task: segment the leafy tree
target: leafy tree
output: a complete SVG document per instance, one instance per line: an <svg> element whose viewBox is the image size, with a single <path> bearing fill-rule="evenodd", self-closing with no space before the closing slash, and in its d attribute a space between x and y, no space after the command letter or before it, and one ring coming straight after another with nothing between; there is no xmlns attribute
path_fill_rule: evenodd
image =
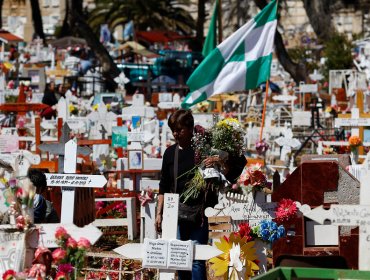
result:
<svg viewBox="0 0 370 280"><path fill-rule="evenodd" d="M329 70L338 69L350 69L353 67L352 48L352 43L347 39L345 35L339 34L334 32L330 40L325 42L325 54L326 58L325 65L325 74L328 75Z"/></svg>
<svg viewBox="0 0 370 280"><path fill-rule="evenodd" d="M61 37L68 35L78 35L86 40L86 41L89 46L94 52L96 56L100 63L102 69L102 73L106 80L110 89L115 86L114 78L120 74L120 72L117 67L112 58L106 49L101 43L98 38L96 34L87 23L84 18L83 11L83 0L66 0L66 13L61 33Z"/></svg>
<svg viewBox="0 0 370 280"><path fill-rule="evenodd" d="M189 0L176 1L172 0L131 0L121 1L117 0L113 1L101 0L96 1L96 8L89 13L88 23L95 32L99 32L101 24L108 24L109 30L114 30L118 25L123 25L131 20L133 20L135 28L139 30L156 29L178 31L189 36L195 28L195 22L188 11L184 9L184 5L191 5Z"/></svg>

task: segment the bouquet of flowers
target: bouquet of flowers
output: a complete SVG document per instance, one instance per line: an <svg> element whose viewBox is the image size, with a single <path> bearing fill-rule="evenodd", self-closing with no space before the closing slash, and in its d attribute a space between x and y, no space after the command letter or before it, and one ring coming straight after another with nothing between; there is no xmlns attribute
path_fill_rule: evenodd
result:
<svg viewBox="0 0 370 280"><path fill-rule="evenodd" d="M195 132L192 140L192 144L195 151L195 159L196 167L190 172L194 172L193 178L187 183L186 188L182 195L184 202L192 198L197 198L202 191L206 193L210 189L222 187L225 187L230 184L225 177L223 172L226 168L226 161L229 156L241 156L245 150L243 146L244 132L240 123L236 119L228 118L218 122L215 126L207 130L200 126L195 126ZM204 166L203 161L211 156L217 156L221 160L215 165L212 168Z"/></svg>
<svg viewBox="0 0 370 280"><path fill-rule="evenodd" d="M236 184L232 186L233 191L234 190L241 190L244 194L248 194L249 192L257 190L260 191L265 190L265 188L269 188L271 187L271 183L267 181L267 177L265 175L262 170L262 165L258 164L256 164L249 167L246 167L238 179Z"/></svg>
<svg viewBox="0 0 370 280"><path fill-rule="evenodd" d="M52 255L53 263L57 266L57 270L56 279L77 279L79 272L83 265L86 252L86 250L90 248L91 245L88 239L82 237L77 241L70 236L66 230L62 227L58 227L55 233L56 242L60 247L53 251Z"/></svg>
<svg viewBox="0 0 370 280"><path fill-rule="evenodd" d="M223 276L227 279L237 280L242 275L245 279L249 279L249 277L254 276L261 268L257 265L261 260L258 259L255 240L259 239L266 242L272 243L285 235L285 228L281 225L279 226L273 221L262 220L257 226L252 227L247 223L241 223L239 226L239 230L231 233L229 237L225 236L218 242L215 243L217 248L224 252L224 253L214 258L210 259L211 267L215 274L215 276Z"/></svg>
<svg viewBox="0 0 370 280"><path fill-rule="evenodd" d="M354 135L349 138L349 145L351 148L351 150L356 148L362 145L362 141L359 136L355 135Z"/></svg>

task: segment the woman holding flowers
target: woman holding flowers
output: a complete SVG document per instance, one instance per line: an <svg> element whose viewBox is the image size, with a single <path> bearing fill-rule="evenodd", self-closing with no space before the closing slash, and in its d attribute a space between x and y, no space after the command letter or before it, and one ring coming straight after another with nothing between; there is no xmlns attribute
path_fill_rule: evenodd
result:
<svg viewBox="0 0 370 280"><path fill-rule="evenodd" d="M204 214L204 208L210 204L207 198L211 196L215 196L215 190L210 189L206 192L202 191L195 197L191 197L185 200L182 195L187 188L187 184L193 179L197 167L195 159L195 151L192 142L194 126L194 119L190 110L179 109L169 117L168 124L176 141L175 144L167 148L163 156L158 203L156 218L156 230L161 233L162 213L163 209L164 193L176 193L180 194L180 207L179 216L181 216L181 205L195 209L199 209L198 214L200 216L192 221L187 221L179 219L178 228L178 238L182 240L192 240L194 244L207 244L208 240L208 221ZM194 260L192 271L178 271L179 280L190 279L206 279L206 272L205 261ZM247 161L243 155L230 160L234 163L226 168L225 167L226 178L231 182L235 181L242 171ZM203 159L202 164L206 167L211 167L222 163L219 155L214 155ZM232 177L228 177L228 173L232 174ZM174 163L177 156L177 164Z"/></svg>

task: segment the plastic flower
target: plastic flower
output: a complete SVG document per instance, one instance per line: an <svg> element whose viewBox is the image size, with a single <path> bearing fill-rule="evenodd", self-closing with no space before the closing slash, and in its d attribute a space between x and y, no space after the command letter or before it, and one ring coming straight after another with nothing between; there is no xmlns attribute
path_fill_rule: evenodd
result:
<svg viewBox="0 0 370 280"><path fill-rule="evenodd" d="M2 276L2 279L5 280L11 280L16 279L16 271L12 270L13 269L8 269L7 272L6 270Z"/></svg>
<svg viewBox="0 0 370 280"><path fill-rule="evenodd" d="M16 219L16 226L19 230L23 230L26 226L26 221L24 217L25 216L19 215Z"/></svg>
<svg viewBox="0 0 370 280"><path fill-rule="evenodd" d="M78 242L77 245L78 243L78 248L81 249L89 249L91 245L90 241L88 239L81 237Z"/></svg>
<svg viewBox="0 0 370 280"><path fill-rule="evenodd" d="M214 272L214 276L223 276L228 277L228 269L232 256L233 258L232 263L237 264L236 256L237 250L236 252L235 246L239 245L240 251L240 260L246 268L245 279L247 279L255 274L259 269L258 265L254 262L257 260L256 251L254 247L254 242L247 242L246 238L241 238L239 234L231 233L229 238L221 238L220 241L215 243L217 248L224 252L220 255L211 259L210 258L211 267ZM232 251L233 246L234 246L234 251ZM232 255L230 255L230 250Z"/></svg>
<svg viewBox="0 0 370 280"><path fill-rule="evenodd" d="M58 267L58 272L62 272L67 274L72 273L74 269L72 265L69 263L65 264L60 264Z"/></svg>
<svg viewBox="0 0 370 280"><path fill-rule="evenodd" d="M43 264L33 264L28 274L28 277L33 278L40 279L44 279L46 276L46 266Z"/></svg>
<svg viewBox="0 0 370 280"><path fill-rule="evenodd" d="M67 253L64 249L58 248L54 251L53 251L52 255L54 262L59 263L65 258L66 258L67 254Z"/></svg>
<svg viewBox="0 0 370 280"><path fill-rule="evenodd" d="M359 136L355 135L354 135L350 137L349 140L349 145L352 147L357 147L362 145L362 141Z"/></svg>
<svg viewBox="0 0 370 280"><path fill-rule="evenodd" d="M71 237L70 236L67 240L66 245L68 248L73 248L71 249L77 248L78 244L76 240Z"/></svg>
<svg viewBox="0 0 370 280"><path fill-rule="evenodd" d="M55 280L69 280L68 274L67 274L64 272L58 272L55 277Z"/></svg>
<svg viewBox="0 0 370 280"><path fill-rule="evenodd" d="M276 222L267 220L262 220L256 230L258 235L263 241L267 241L272 243L278 239L285 236L285 229L282 225L278 226Z"/></svg>
<svg viewBox="0 0 370 280"><path fill-rule="evenodd" d="M265 141L263 138L262 140L257 142L255 145L256 150L259 155L264 155L268 149L269 147L269 146Z"/></svg>
<svg viewBox="0 0 370 280"><path fill-rule="evenodd" d="M287 221L296 214L298 210L296 204L293 200L289 199L282 199L277 206L275 212L276 221L280 223L280 222Z"/></svg>
<svg viewBox="0 0 370 280"><path fill-rule="evenodd" d="M247 242L251 241L254 238L251 235L251 228L249 224L250 223L243 223L239 224L239 229L238 234L239 234L241 238L246 238Z"/></svg>
<svg viewBox="0 0 370 280"><path fill-rule="evenodd" d="M65 228L63 227L57 227L55 234L55 238L58 240L67 240L70 236L67 232Z"/></svg>

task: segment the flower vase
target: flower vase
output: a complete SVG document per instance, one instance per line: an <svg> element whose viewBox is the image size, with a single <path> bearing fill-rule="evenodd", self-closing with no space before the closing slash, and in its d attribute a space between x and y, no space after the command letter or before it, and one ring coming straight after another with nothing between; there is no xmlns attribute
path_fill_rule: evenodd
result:
<svg viewBox="0 0 370 280"><path fill-rule="evenodd" d="M259 272L259 274L266 273L267 271L267 252L269 248L270 245L267 243L259 239L257 239L256 238L254 247L256 250L256 254L259 262L258 265L260 269Z"/></svg>
<svg viewBox="0 0 370 280"><path fill-rule="evenodd" d="M351 159L353 162L353 164L358 164L359 154L358 147L351 147Z"/></svg>

